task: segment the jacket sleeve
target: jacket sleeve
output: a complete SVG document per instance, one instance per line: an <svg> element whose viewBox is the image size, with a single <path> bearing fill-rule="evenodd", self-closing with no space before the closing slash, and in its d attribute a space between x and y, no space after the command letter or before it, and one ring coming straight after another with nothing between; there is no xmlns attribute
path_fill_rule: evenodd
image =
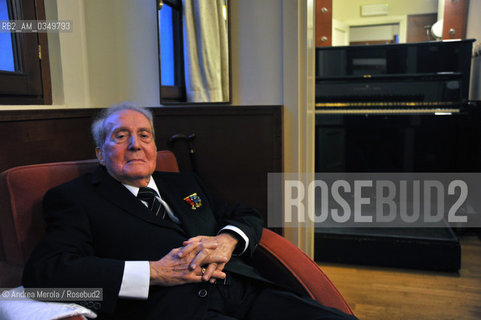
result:
<svg viewBox="0 0 481 320"><path fill-rule="evenodd" d="M93 239L91 232L88 216L80 203L68 192L61 188L55 188L48 192L44 199L44 217L46 224L46 232L44 237L32 254L24 268L23 281L24 288L101 288L103 292L103 301L91 301L86 306L97 311L113 312L117 300L124 269L124 262L120 260L102 258L94 256Z"/></svg>

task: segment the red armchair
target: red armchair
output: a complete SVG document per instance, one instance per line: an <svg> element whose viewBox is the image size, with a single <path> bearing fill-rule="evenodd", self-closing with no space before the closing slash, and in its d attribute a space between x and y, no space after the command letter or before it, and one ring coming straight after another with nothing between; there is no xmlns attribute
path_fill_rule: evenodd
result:
<svg viewBox="0 0 481 320"><path fill-rule="evenodd" d="M42 199L47 190L72 179L84 173L92 171L97 164L97 160L78 161L51 163L16 167L0 173L0 287L15 287L20 285L22 268L44 231L44 223L42 219ZM254 260L259 270L266 276L301 293L308 294L316 300L325 305L337 308L347 313L352 314L350 307L338 291L314 261L286 239L265 228L261 241L255 255ZM159 151L157 159L157 170L174 172L179 170L175 156L169 151Z"/></svg>

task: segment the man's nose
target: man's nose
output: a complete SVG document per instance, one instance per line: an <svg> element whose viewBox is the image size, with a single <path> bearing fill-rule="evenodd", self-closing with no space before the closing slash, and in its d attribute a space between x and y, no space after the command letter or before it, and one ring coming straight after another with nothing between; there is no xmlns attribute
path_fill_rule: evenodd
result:
<svg viewBox="0 0 481 320"><path fill-rule="evenodd" d="M134 135L130 135L129 142L129 149L135 150L139 150L140 148L139 139Z"/></svg>

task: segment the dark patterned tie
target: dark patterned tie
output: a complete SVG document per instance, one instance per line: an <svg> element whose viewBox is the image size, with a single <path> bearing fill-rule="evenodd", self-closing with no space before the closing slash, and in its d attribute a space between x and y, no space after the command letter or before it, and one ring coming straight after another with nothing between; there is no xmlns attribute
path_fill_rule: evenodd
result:
<svg viewBox="0 0 481 320"><path fill-rule="evenodd" d="M162 204L157 198L158 195L156 191L148 187L141 187L138 192L137 197L141 200L145 201L148 205L148 207L156 216L160 216L163 220L164 219L166 214L166 210Z"/></svg>

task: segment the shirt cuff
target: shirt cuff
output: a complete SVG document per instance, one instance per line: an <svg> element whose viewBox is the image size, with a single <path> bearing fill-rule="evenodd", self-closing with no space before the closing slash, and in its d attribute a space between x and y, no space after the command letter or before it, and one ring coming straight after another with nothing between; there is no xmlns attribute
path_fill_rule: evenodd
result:
<svg viewBox="0 0 481 320"><path fill-rule="evenodd" d="M124 270L122 281L119 293L119 297L124 298L148 299L150 280L150 266L148 261L125 261Z"/></svg>
<svg viewBox="0 0 481 320"><path fill-rule="evenodd" d="M242 255L247 249L249 245L249 239L245 233L239 228L235 226L231 225L227 225L219 231L219 233L223 233L221 232L227 230L231 231L240 236L240 237L244 242L244 248L238 252L234 253L237 255Z"/></svg>

